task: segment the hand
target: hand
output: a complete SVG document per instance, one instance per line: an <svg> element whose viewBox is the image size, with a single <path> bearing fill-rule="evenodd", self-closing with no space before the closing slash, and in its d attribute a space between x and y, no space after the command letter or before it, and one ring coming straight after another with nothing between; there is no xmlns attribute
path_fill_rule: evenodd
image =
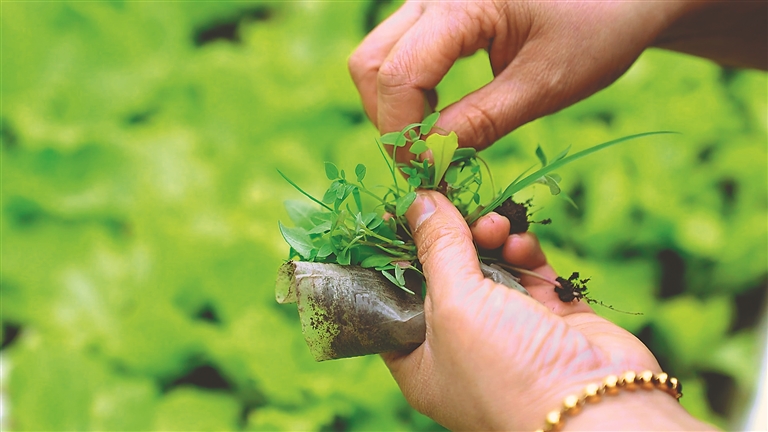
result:
<svg viewBox="0 0 768 432"><path fill-rule="evenodd" d="M368 35L349 59L350 72L361 96L366 113L382 133L401 130L407 124L419 121L436 106L435 87L459 58L483 49L488 50L494 81L444 109L437 126L457 133L462 147L484 148L525 123L573 104L610 84L627 69L644 49L656 41L661 46L707 56L730 64L766 67L766 34L765 15L768 11L767 2L618 1L579 2L505 1L467 2L431 2L410 0ZM399 149L398 161L410 157L405 149Z"/></svg>
<svg viewBox="0 0 768 432"><path fill-rule="evenodd" d="M566 395L581 392L586 384L601 381L605 376L630 370L659 372L660 368L654 357L641 342L628 332L599 317L584 303L562 303L555 294L552 286L535 278L523 277L521 281L533 297L528 297L484 278L480 270L470 230L459 213L447 199L438 193L421 191L406 214L412 229L427 282L427 294L425 299L426 341L412 353L388 353L382 356L408 401L417 409L452 430L533 430L542 427L547 412L558 407ZM473 230L478 241L485 244L503 244L503 257L513 265L532 270L551 278L556 277L532 234L506 236L503 217L492 214L478 221ZM659 390L598 404L581 414L586 421L600 412L601 404L617 413L622 411L610 405L645 401L654 407L653 418L662 418L665 412L678 419L687 415L673 398ZM685 424L692 430L701 430L702 425ZM630 411L642 413L634 405ZM626 423L625 427L644 427Z"/></svg>

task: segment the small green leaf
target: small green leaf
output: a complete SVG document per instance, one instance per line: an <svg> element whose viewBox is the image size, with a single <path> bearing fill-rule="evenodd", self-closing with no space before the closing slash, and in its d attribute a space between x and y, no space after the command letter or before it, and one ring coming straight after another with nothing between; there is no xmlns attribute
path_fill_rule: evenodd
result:
<svg viewBox="0 0 768 432"><path fill-rule="evenodd" d="M455 166L451 166L446 172L444 177L447 184L455 184L458 178L459 169Z"/></svg>
<svg viewBox="0 0 768 432"><path fill-rule="evenodd" d="M359 212L363 212L362 206L362 202L360 192L358 188L354 186L351 187L353 187L352 192L353 197L356 205Z"/></svg>
<svg viewBox="0 0 768 432"><path fill-rule="evenodd" d="M561 188L559 186L557 181L552 177L547 175L548 176L544 176L544 180L547 185L549 187L551 195L557 195L561 192Z"/></svg>
<svg viewBox="0 0 768 432"><path fill-rule="evenodd" d="M431 187L437 187L449 165L458 146L458 138L455 132L451 132L446 136L438 134L433 134L426 138L426 146L432 151L434 162L435 172L434 181Z"/></svg>
<svg viewBox="0 0 768 432"><path fill-rule="evenodd" d="M369 222L367 224L368 229L373 230L374 230L380 226L383 222L383 218L379 217L378 216Z"/></svg>
<svg viewBox="0 0 768 432"><path fill-rule="evenodd" d="M399 265L395 265L394 271L395 275L395 279L397 280L399 286L404 286L405 284L404 276L404 272L403 268Z"/></svg>
<svg viewBox="0 0 768 432"><path fill-rule="evenodd" d="M402 147L406 145L407 141L407 140L403 133L399 134L397 139L394 144L395 147Z"/></svg>
<svg viewBox="0 0 768 432"><path fill-rule="evenodd" d="M305 258L309 258L311 256L314 246L310 237L305 229L297 227L292 228L286 227L279 221L279 229L285 241L300 255Z"/></svg>
<svg viewBox="0 0 768 432"><path fill-rule="evenodd" d="M338 253L336 262L340 265L350 265L351 259L351 257L349 249L344 249Z"/></svg>
<svg viewBox="0 0 768 432"><path fill-rule="evenodd" d="M407 210L416 198L416 194L413 190L405 195L401 196L395 203L396 207L396 216L399 217L405 214Z"/></svg>
<svg viewBox="0 0 768 432"><path fill-rule="evenodd" d="M391 282L396 286L411 294L415 294L412 291L407 288L406 288L404 283L401 284L393 275L389 273L385 270L382 270L381 273Z"/></svg>
<svg viewBox="0 0 768 432"><path fill-rule="evenodd" d="M336 189L336 197L337 199L342 201L348 196L349 192L347 185L342 184L338 184L338 186Z"/></svg>
<svg viewBox="0 0 768 432"><path fill-rule="evenodd" d="M416 141L415 141L409 150L412 153L417 155L422 153L428 150L428 148L425 141L420 139Z"/></svg>
<svg viewBox="0 0 768 432"><path fill-rule="evenodd" d="M547 158L543 150L540 145L537 145L537 147L535 151L535 153L537 157L541 163L542 167L545 167L547 164Z"/></svg>
<svg viewBox="0 0 768 432"><path fill-rule="evenodd" d="M398 140L400 136L400 132L390 132L381 136L381 140L380 138L382 144L391 145L395 145Z"/></svg>
<svg viewBox="0 0 768 432"><path fill-rule="evenodd" d="M432 129L439 118L440 114L439 112L434 112L425 118L422 123L420 127L420 135L427 135Z"/></svg>
<svg viewBox="0 0 768 432"><path fill-rule="evenodd" d="M329 162L325 162L325 169L326 175L329 180L335 180L338 178L339 174L338 168L333 163Z"/></svg>
<svg viewBox="0 0 768 432"><path fill-rule="evenodd" d="M394 276L385 270L381 270L381 273L392 283L397 286L401 286L398 283L398 282Z"/></svg>
<svg viewBox="0 0 768 432"><path fill-rule="evenodd" d="M331 245L327 243L324 243L320 248L317 253L317 257L320 258L325 258L331 254L333 253L333 249Z"/></svg>
<svg viewBox="0 0 768 432"><path fill-rule="evenodd" d="M294 225L300 227L307 229L311 229L315 225L311 219L321 212L318 208L311 204L301 200L286 200L284 203L285 207L290 218Z"/></svg>
<svg viewBox="0 0 768 432"><path fill-rule="evenodd" d="M419 136L414 129L409 129L407 133L409 140L413 141L418 139Z"/></svg>
<svg viewBox="0 0 768 432"><path fill-rule="evenodd" d="M358 182L362 182L365 177L367 170L366 171L366 166L362 164L358 164L355 169L355 171L356 177Z"/></svg>
<svg viewBox="0 0 768 432"><path fill-rule="evenodd" d="M403 166L402 165L401 170L405 175L409 177L413 177L418 176L418 169L414 168L411 168Z"/></svg>
<svg viewBox="0 0 768 432"><path fill-rule="evenodd" d="M360 265L365 268L378 267L385 266L391 263L394 258L390 256L384 255L372 255L363 260Z"/></svg>
<svg viewBox="0 0 768 432"><path fill-rule="evenodd" d="M308 231L306 232L309 234L321 234L330 231L331 227L331 222L329 221L325 221L315 226Z"/></svg>
<svg viewBox="0 0 768 432"><path fill-rule="evenodd" d="M408 177L407 181L410 186L414 188L417 188L421 186L421 178L417 175L412 175Z"/></svg>
<svg viewBox="0 0 768 432"><path fill-rule="evenodd" d="M330 204L334 202L336 198L336 191L334 190L328 189L325 193L322 200L324 204Z"/></svg>

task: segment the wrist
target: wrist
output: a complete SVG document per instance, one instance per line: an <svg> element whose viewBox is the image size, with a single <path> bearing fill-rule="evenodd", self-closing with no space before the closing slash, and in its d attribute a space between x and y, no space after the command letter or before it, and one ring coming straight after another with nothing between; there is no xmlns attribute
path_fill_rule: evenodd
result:
<svg viewBox="0 0 768 432"><path fill-rule="evenodd" d="M629 372L619 375L610 375L600 383L591 383L578 392L565 398L559 408L552 411L546 416L544 431L567 431L590 430L596 431L645 430L651 431L696 430L714 430L712 427L694 418L677 402L682 395L680 382L664 373L654 374L649 370L641 373Z"/></svg>
<svg viewBox="0 0 768 432"><path fill-rule="evenodd" d="M568 418L564 425L563 431L610 431L633 430L658 431L695 431L716 430L713 427L694 418L685 410L675 398L661 391L637 389L633 391L623 391L613 396L604 396L600 402L584 406L582 410L578 415Z"/></svg>
<svg viewBox="0 0 768 432"><path fill-rule="evenodd" d="M735 67L768 68L768 30L765 25L765 17L768 12L768 2L717 1L710 0L674 2L665 7L669 8L667 21L650 46L686 53L707 58L723 65Z"/></svg>

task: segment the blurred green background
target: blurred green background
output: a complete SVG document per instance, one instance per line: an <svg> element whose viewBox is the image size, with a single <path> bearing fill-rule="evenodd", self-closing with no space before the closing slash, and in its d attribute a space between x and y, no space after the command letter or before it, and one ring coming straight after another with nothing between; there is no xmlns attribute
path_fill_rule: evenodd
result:
<svg viewBox="0 0 768 432"><path fill-rule="evenodd" d="M287 221L283 200L302 198L276 174L277 167L315 194L325 190L323 160L351 169L360 161L385 182L383 166L376 168L375 130L365 118L345 62L364 34L397 6L384 2L3 2L2 13L2 352L2 430L435 430L438 426L409 408L377 355L315 364L301 338L296 309L273 302L273 276L288 251L277 230L277 219ZM673 129L683 135L654 137L602 152L561 171L564 189L579 205L578 211L542 188L531 190L539 219L553 218L553 225L534 227L561 275L576 271L590 278L593 297L640 317L597 307L598 312L637 334L657 354L663 367L685 384L683 404L698 417L726 428L739 424L755 387L763 343L758 321L766 295L767 259L766 74L724 69L703 60L661 51L648 51L617 84L578 105L520 128L486 152L498 183L508 182L534 163L537 143L551 154L570 144L575 150L632 133ZM487 61L480 55L462 61L440 85L441 107L491 79Z"/></svg>

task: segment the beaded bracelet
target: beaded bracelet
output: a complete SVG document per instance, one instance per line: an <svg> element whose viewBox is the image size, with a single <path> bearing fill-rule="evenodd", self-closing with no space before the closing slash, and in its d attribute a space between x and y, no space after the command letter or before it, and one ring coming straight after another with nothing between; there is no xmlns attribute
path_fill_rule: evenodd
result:
<svg viewBox="0 0 768 432"><path fill-rule="evenodd" d="M629 370L620 376L610 375L603 380L602 384L591 384L587 385L581 396L571 395L565 398L561 409L552 411L547 415L545 428L536 432L542 432L557 431L561 430L564 424L564 416L576 416L586 403L596 403L600 401L602 395L617 395L622 389L632 391L638 388L649 390L656 389L664 391L679 400L682 396L682 385L676 378L670 377L665 373L655 374L649 370L638 374Z"/></svg>

